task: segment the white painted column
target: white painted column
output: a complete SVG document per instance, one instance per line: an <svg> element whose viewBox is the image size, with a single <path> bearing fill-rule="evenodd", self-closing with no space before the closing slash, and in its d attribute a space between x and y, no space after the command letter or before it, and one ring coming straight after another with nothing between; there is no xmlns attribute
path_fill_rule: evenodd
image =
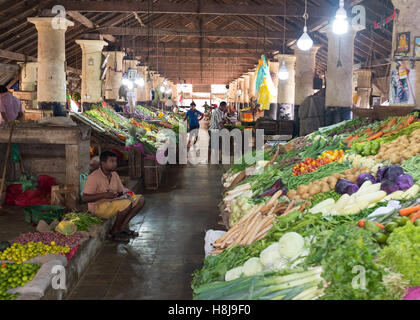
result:
<svg viewBox="0 0 420 320"><path fill-rule="evenodd" d="M238 101L241 107L243 108L244 104L244 77L243 79L242 77L238 79L238 89L241 90L241 93L238 98Z"/></svg>
<svg viewBox="0 0 420 320"><path fill-rule="evenodd" d="M74 23L66 19L61 19L62 26L56 25L52 22L55 22L54 18L48 17L32 17L27 20L34 24L38 32L38 77L37 88L38 108L45 110L53 110L53 105L57 106L54 111L54 115L60 116L64 114L66 102L66 75L65 64L66 60L65 51L65 32L69 26L74 26Z"/></svg>
<svg viewBox="0 0 420 320"><path fill-rule="evenodd" d="M278 60L281 68L283 61L285 62L287 69L289 73L289 77L288 80L278 80L278 97L277 101L279 105L283 107L285 113L289 114L290 118L293 119L294 114L295 92L295 72L296 56L294 55L280 54L275 56Z"/></svg>
<svg viewBox="0 0 420 320"><path fill-rule="evenodd" d="M38 63L36 62L28 62L26 63L18 63L21 69L20 77L21 81L21 88L20 86L21 91L29 92L33 92L36 91L37 81L37 73Z"/></svg>
<svg viewBox="0 0 420 320"><path fill-rule="evenodd" d="M246 74L244 76L243 74L244 82L244 107L248 107L250 102L249 89L249 76L250 75Z"/></svg>
<svg viewBox="0 0 420 320"><path fill-rule="evenodd" d="M400 11L397 20L394 22L393 37L392 59L394 57L394 53L397 48L398 39L398 34L408 32L410 32L410 50L407 55L411 57L415 56L415 37L420 37L420 24L419 22L420 8L418 0L392 0L393 6ZM407 97L410 97L410 92L414 92L415 102L413 98L407 100L409 102L400 102L399 99L394 99L393 97L398 96L399 89L391 84L389 95L391 104L410 104L414 103L418 111L420 108L420 61L416 61L414 69L416 72L416 78L414 77L414 73L412 72L409 78L405 80L404 87L408 88ZM391 65L391 80L393 75L398 74L397 67L397 62L393 61ZM412 68L409 61L400 61L398 62L410 71ZM394 82L398 85L398 80ZM398 77L394 77L394 79L398 79ZM417 58L419 55L417 52ZM417 48L418 53L419 48Z"/></svg>
<svg viewBox="0 0 420 320"><path fill-rule="evenodd" d="M357 33L353 28L350 28L346 34L339 36L333 33L330 25L327 33L328 35L328 55L327 72L326 95L326 107L351 107L353 100L353 76L354 54L354 40ZM342 66L338 66L340 60Z"/></svg>
<svg viewBox="0 0 420 320"><path fill-rule="evenodd" d="M256 90L255 85L256 87L255 76L255 71L252 71L248 73L249 75L249 92L250 100L256 100Z"/></svg>
<svg viewBox="0 0 420 320"><path fill-rule="evenodd" d="M103 52L104 56L110 55L107 65L108 69L106 77L105 92L105 98L108 100L119 100L119 90L122 83L123 67L123 58L125 55L125 53L121 51L111 51L107 52Z"/></svg>
<svg viewBox="0 0 420 320"><path fill-rule="evenodd" d="M315 75L316 59L316 55L320 47L321 46L315 45L308 51L303 51L298 48L295 44L293 48L295 52L296 59L295 78L295 105L301 105L306 98L314 94L313 85L313 80Z"/></svg>
<svg viewBox="0 0 420 320"><path fill-rule="evenodd" d="M82 50L82 72L81 95L82 105L84 109L89 107L94 104L99 104L102 100L102 83L101 76L102 54L102 49L107 43L102 40L76 40L76 43L80 45Z"/></svg>

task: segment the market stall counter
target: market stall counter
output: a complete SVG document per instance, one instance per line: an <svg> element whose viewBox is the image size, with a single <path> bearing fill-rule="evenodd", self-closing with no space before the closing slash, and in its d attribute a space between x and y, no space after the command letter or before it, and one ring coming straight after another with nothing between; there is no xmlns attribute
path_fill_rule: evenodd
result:
<svg viewBox="0 0 420 320"><path fill-rule="evenodd" d="M54 178L59 185L66 185L73 186L73 193L68 204L69 208L77 208L79 202L80 176L89 172L89 152L91 132L90 127L84 125L70 126L51 125L27 122L21 122L14 125L11 137L11 144L18 144L21 161L21 167L9 160L6 170L6 181L15 181L25 173L29 173L35 176L42 175L48 175ZM3 168L5 156L9 141L11 126L0 125L0 160L1 168Z"/></svg>

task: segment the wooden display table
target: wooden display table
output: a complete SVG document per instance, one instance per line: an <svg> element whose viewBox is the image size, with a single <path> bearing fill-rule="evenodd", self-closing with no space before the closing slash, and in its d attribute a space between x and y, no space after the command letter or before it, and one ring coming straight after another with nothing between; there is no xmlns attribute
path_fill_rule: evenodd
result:
<svg viewBox="0 0 420 320"><path fill-rule="evenodd" d="M75 208L78 206L80 189L80 174L89 173L90 151L90 144L91 132L90 127L82 125L70 127L47 125L43 125L36 123L22 122L16 124L13 131L12 142L19 145L25 171L31 175L36 176L45 174L54 177L59 185L70 185L74 186L74 200L71 206ZM6 150L10 132L10 126L0 125L0 160L2 169L4 163ZM7 181L16 181L19 177L21 173L12 165L8 165L7 174Z"/></svg>

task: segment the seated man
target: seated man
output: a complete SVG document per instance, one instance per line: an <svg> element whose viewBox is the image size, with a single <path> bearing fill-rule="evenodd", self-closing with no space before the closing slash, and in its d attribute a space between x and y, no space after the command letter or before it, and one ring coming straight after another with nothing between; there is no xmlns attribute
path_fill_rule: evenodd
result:
<svg viewBox="0 0 420 320"><path fill-rule="evenodd" d="M117 155L110 151L104 151L100 157L100 168L91 173L88 177L83 194L83 202L88 204L89 212L102 219L108 219L112 217L117 216L116 220L108 237L113 240L119 242L128 242L130 237L137 237L139 233L131 231L128 227L130 220L141 210L144 205L145 201L143 196L136 195L135 198L119 199L122 195L126 194L127 189L124 188L119 176L115 171L117 164Z"/></svg>

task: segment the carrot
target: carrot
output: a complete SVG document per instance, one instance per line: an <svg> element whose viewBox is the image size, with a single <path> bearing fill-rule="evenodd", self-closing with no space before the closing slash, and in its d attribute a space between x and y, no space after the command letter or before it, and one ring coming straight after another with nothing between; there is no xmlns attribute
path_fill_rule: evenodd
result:
<svg viewBox="0 0 420 320"><path fill-rule="evenodd" d="M420 210L420 205L417 205L417 206L405 208L399 210L400 215L403 216L407 216Z"/></svg>
<svg viewBox="0 0 420 320"><path fill-rule="evenodd" d="M363 220L359 220L358 223L358 224L360 228L364 228L366 220L362 219Z"/></svg>
<svg viewBox="0 0 420 320"><path fill-rule="evenodd" d="M417 213L411 214L410 219L410 221L414 224L418 218L419 220L420 218L420 211L415 212Z"/></svg>
<svg viewBox="0 0 420 320"><path fill-rule="evenodd" d="M353 137L351 134L349 137L345 138L345 142L346 141L353 139Z"/></svg>
<svg viewBox="0 0 420 320"><path fill-rule="evenodd" d="M368 128L364 130L363 129L362 133L367 133L372 132L374 131L370 128Z"/></svg>
<svg viewBox="0 0 420 320"><path fill-rule="evenodd" d="M378 227L382 229L385 229L385 226L377 222L375 222Z"/></svg>
<svg viewBox="0 0 420 320"><path fill-rule="evenodd" d="M413 115L410 115L405 123L405 127L406 127L412 123L414 122L415 118Z"/></svg>
<svg viewBox="0 0 420 320"><path fill-rule="evenodd" d="M369 140L374 140L380 138L383 134L383 133L381 130L380 132L376 134L371 136L368 138L366 139Z"/></svg>

